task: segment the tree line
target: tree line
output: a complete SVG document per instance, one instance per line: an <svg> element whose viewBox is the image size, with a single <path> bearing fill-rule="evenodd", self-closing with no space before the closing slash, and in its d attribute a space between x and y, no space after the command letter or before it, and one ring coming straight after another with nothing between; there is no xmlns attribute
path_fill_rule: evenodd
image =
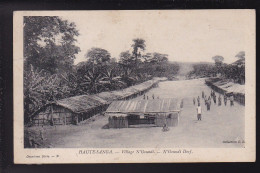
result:
<svg viewBox="0 0 260 173"><path fill-rule="evenodd" d="M223 63L224 59L224 57L217 55L211 58L213 59L215 63L201 63L195 64L193 65L193 69L188 75L189 78L200 77L220 77L224 79L229 80L236 83L243 84L245 83L245 53L244 51L240 51L235 57L239 59L233 63L229 64Z"/></svg>
<svg viewBox="0 0 260 173"><path fill-rule="evenodd" d="M171 78L178 72L179 68L178 64L168 61L168 55L156 52L153 53L145 52L146 48L145 40L141 38L134 38L132 44L129 50L122 51L117 58L111 56L108 50L102 48L94 47L88 50L85 55L86 60L74 66L74 61L80 49L77 45L77 38L80 34L76 27L75 23L63 19L55 16L31 16L29 17L24 17L24 100L25 122L28 121L29 116L43 105L56 100L73 96L85 94L93 94L105 91L111 91L125 88L151 79L154 77L166 77Z"/></svg>

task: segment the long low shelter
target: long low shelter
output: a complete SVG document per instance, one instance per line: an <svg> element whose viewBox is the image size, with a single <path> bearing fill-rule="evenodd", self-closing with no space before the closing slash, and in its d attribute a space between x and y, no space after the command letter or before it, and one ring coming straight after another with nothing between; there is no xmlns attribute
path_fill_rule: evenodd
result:
<svg viewBox="0 0 260 173"><path fill-rule="evenodd" d="M85 120L98 113L105 111L109 104L107 101L94 95L80 95L82 96L77 96L59 100L58 101L47 104L42 107L31 116L31 121L34 125L38 126L43 125L58 125L77 124L81 121Z"/></svg>
<svg viewBox="0 0 260 173"><path fill-rule="evenodd" d="M167 80L167 78L155 78L153 79L121 90L102 92L97 94L91 95L83 95L71 97L52 102L45 105L31 115L30 118L32 124L37 126L44 125L58 125L77 124L82 121L94 115L105 111L109 105L111 103L116 100L125 100L130 99L142 94L158 84L159 81Z"/></svg>
<svg viewBox="0 0 260 173"><path fill-rule="evenodd" d="M166 124L169 126L177 126L179 121L180 112L183 105L182 100L169 98L167 99L144 100L134 100L120 101L116 101L112 102L106 111L106 116L108 114L109 128L126 128L131 125L146 124L153 124L161 127Z"/></svg>

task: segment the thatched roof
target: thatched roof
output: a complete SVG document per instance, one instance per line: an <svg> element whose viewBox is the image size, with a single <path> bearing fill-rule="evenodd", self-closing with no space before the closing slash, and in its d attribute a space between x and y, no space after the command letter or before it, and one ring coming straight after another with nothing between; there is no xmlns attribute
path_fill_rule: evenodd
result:
<svg viewBox="0 0 260 173"><path fill-rule="evenodd" d="M102 99L107 101L110 102L115 101L113 100L121 99L122 96L118 95L116 92L112 91L113 92L103 92L96 94L96 96L102 98Z"/></svg>
<svg viewBox="0 0 260 173"><path fill-rule="evenodd" d="M169 98L168 99L164 99L146 100L136 100L120 101L116 101L111 103L106 112L107 113L159 113L174 112L178 112L182 109L180 108L181 100Z"/></svg>
<svg viewBox="0 0 260 173"><path fill-rule="evenodd" d="M35 112L33 113L31 117L33 117L43 110L45 110L48 106L53 105L60 106L70 110L71 111L75 113L83 113L88 111L93 108L104 105L108 104L109 103L105 100L97 96L93 95L79 95L81 96L76 96L63 99L49 103L45 105Z"/></svg>
<svg viewBox="0 0 260 173"><path fill-rule="evenodd" d="M150 80L151 81L146 81L146 82L130 87L138 91L142 91L146 90L146 89L151 87L153 84L157 82L156 80L155 82Z"/></svg>
<svg viewBox="0 0 260 173"><path fill-rule="evenodd" d="M135 85L124 89L115 91L107 92L103 92L96 94L95 95L109 102L111 102L115 100L118 100L123 99L127 97L137 93L145 90L151 87L152 87L153 84L157 83L162 80L167 80L167 78L155 78L155 79L144 82L140 84Z"/></svg>
<svg viewBox="0 0 260 173"><path fill-rule="evenodd" d="M159 82L161 80L166 80L163 78L155 78L157 79L147 81L143 83L120 90L109 92L102 92L97 94L91 95L83 95L71 97L59 100L45 105L38 110L34 113L31 115L34 116L44 109L50 105L54 105L61 106L75 113L83 113L88 111L93 108L103 105L105 105L109 104L113 101L123 99L146 89L150 87L154 84Z"/></svg>
<svg viewBox="0 0 260 173"><path fill-rule="evenodd" d="M71 110L72 111L76 113L81 113L86 112L90 109L95 108L95 107L103 105L107 103L107 101L103 100L104 99L98 97L94 95L80 95L82 96L77 96L64 99L60 100L57 101L56 104L64 107Z"/></svg>

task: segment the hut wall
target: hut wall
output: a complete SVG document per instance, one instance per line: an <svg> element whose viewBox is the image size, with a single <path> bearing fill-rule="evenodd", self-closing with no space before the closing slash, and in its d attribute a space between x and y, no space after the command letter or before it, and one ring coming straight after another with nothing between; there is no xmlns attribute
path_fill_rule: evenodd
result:
<svg viewBox="0 0 260 173"><path fill-rule="evenodd" d="M178 126L179 120L179 114L177 113L172 113L168 115L166 120L167 124L167 126L175 126L173 127Z"/></svg>
<svg viewBox="0 0 260 173"><path fill-rule="evenodd" d="M128 121L127 117L119 116L120 117L112 116L114 117L109 117L108 121L109 119L109 128L128 128Z"/></svg>
<svg viewBox="0 0 260 173"><path fill-rule="evenodd" d="M79 114L78 122L80 122L90 118L91 117L95 115L103 112L107 109L108 105L106 104L104 105L103 105L93 108L86 112L81 114Z"/></svg>
<svg viewBox="0 0 260 173"><path fill-rule="evenodd" d="M168 115L157 115L155 118L155 125L161 127L163 127L166 122L167 126L178 126L179 118L179 113L172 113Z"/></svg>
<svg viewBox="0 0 260 173"><path fill-rule="evenodd" d="M221 94L223 94L227 92L214 84L214 80L213 82L206 80L205 83L215 91ZM236 101L242 104L243 105L245 105L245 95L240 93L233 93L234 99Z"/></svg>
<svg viewBox="0 0 260 173"><path fill-rule="evenodd" d="M165 115L156 115L155 120L155 125L161 127L163 127L166 122Z"/></svg>
<svg viewBox="0 0 260 173"><path fill-rule="evenodd" d="M33 125L37 126L48 125L63 125L72 124L74 123L73 118L73 113L67 109L60 106L53 105L49 105L51 106L48 106L43 110L36 115L32 120Z"/></svg>

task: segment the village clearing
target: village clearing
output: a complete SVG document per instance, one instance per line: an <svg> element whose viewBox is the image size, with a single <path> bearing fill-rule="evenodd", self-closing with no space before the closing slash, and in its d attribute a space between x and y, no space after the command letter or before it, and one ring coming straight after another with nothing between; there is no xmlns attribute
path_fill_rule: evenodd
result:
<svg viewBox="0 0 260 173"><path fill-rule="evenodd" d="M226 107L223 103L223 95L222 98L222 105L219 106L212 101L211 111L207 111L203 100L201 100L202 106L202 121L197 121L196 112L196 106L193 105L193 97L197 98L204 91L208 98L211 89L205 85L205 79L195 79L191 80L169 81L160 82L158 87L151 90L145 94L151 99L154 93L156 100L158 96L161 98L183 98L184 102L184 107L181 113L179 125L176 127L170 127L170 131L164 132L162 131L162 127L154 127L147 125L136 126L131 128L113 129L107 129L108 117L101 115L96 115L79 126L73 125L50 127L45 127L45 135L47 143L51 143L51 147L60 148L126 148L131 147L135 148L139 147L148 148L177 148L190 147L209 148L244 147L244 143L223 143L223 141L233 141L244 140L245 126L245 107L236 102L234 107L231 107L229 102ZM143 99L142 95L134 99ZM217 98L219 95L217 92Z"/></svg>

